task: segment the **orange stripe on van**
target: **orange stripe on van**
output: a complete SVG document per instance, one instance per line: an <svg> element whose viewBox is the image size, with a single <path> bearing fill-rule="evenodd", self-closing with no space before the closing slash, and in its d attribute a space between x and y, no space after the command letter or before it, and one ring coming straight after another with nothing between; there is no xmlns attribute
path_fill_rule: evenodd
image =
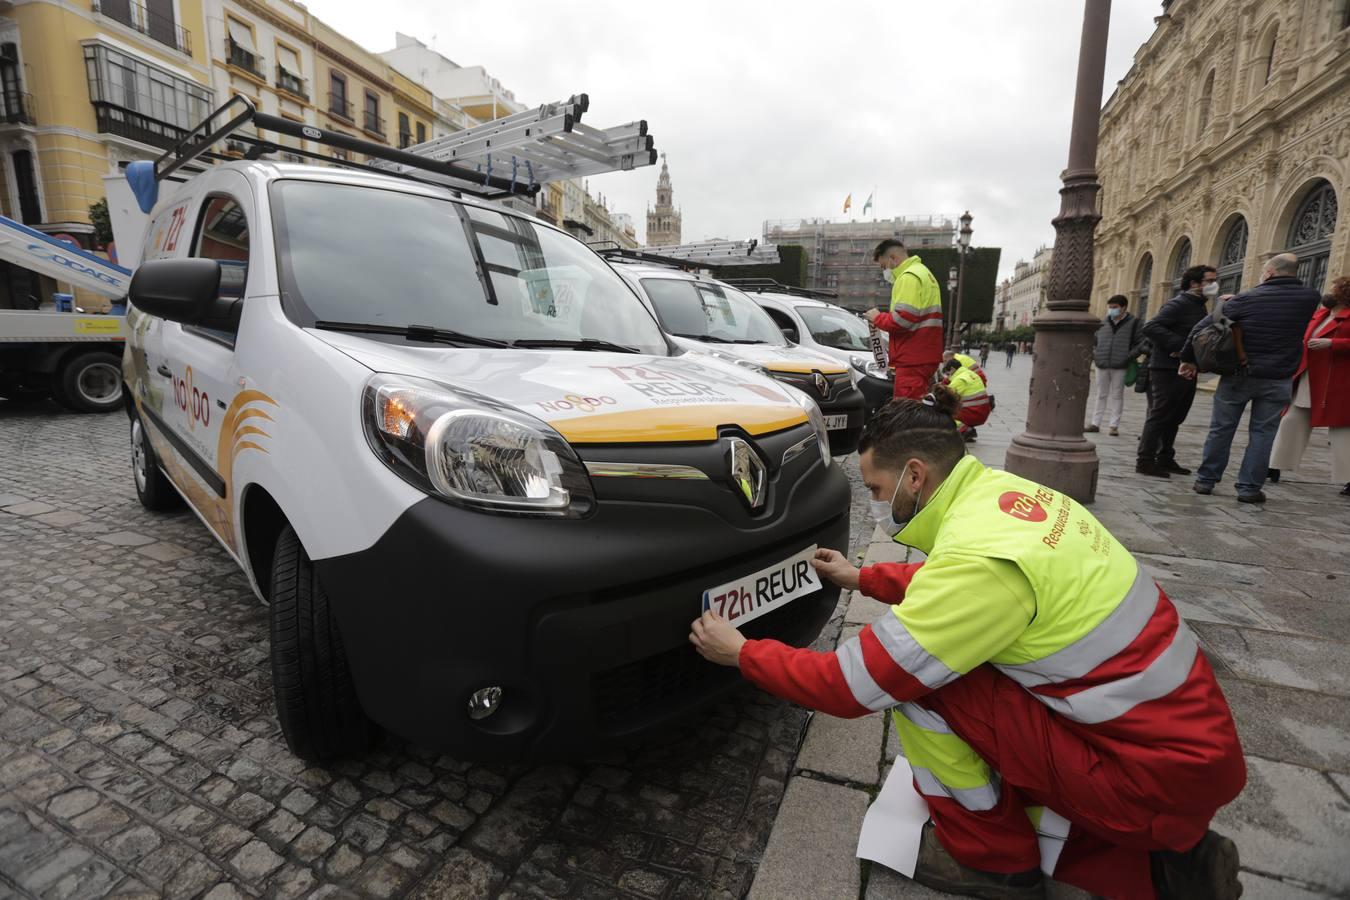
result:
<svg viewBox="0 0 1350 900"><path fill-rule="evenodd" d="M649 443L707 441L716 440L719 426L736 425L752 435L768 434L801 424L807 420L806 412L794 408L731 404L707 404L609 413L565 419L549 423L571 443Z"/></svg>
<svg viewBox="0 0 1350 900"><path fill-rule="evenodd" d="M810 374L816 371L829 375L845 374L848 370L838 363L820 363L785 361L774 361L764 363L765 368L769 371L796 374Z"/></svg>

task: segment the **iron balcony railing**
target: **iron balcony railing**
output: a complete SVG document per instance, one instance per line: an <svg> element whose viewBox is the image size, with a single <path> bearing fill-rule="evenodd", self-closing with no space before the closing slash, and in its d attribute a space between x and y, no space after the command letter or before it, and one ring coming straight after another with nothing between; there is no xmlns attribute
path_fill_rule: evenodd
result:
<svg viewBox="0 0 1350 900"><path fill-rule="evenodd" d="M10 124L21 124L32 125L36 124L32 94L11 90L5 90L0 96L0 121Z"/></svg>
<svg viewBox="0 0 1350 900"><path fill-rule="evenodd" d="M354 122L352 108L352 103L343 95L331 92L328 93L328 114L341 118L349 122Z"/></svg>
<svg viewBox="0 0 1350 900"><path fill-rule="evenodd" d="M191 33L176 22L172 17L151 11L145 5L127 0L92 0L92 10L150 37L155 40L188 55L192 54Z"/></svg>
<svg viewBox="0 0 1350 900"><path fill-rule="evenodd" d="M379 117L377 113L367 110L364 114L363 127L366 132L383 136L385 135L385 127L384 120Z"/></svg>
<svg viewBox="0 0 1350 900"><path fill-rule="evenodd" d="M277 69L276 84L278 88L292 95L305 100L309 100L304 78L290 72L278 63Z"/></svg>
<svg viewBox="0 0 1350 900"><path fill-rule="evenodd" d="M100 133L112 134L154 146L165 148L172 146L183 139L187 133L186 129L167 124L133 111L101 102L95 102L97 128Z"/></svg>
<svg viewBox="0 0 1350 900"><path fill-rule="evenodd" d="M251 74L260 79L265 80L264 66L261 57L246 50L232 39L226 37L226 58L228 63Z"/></svg>

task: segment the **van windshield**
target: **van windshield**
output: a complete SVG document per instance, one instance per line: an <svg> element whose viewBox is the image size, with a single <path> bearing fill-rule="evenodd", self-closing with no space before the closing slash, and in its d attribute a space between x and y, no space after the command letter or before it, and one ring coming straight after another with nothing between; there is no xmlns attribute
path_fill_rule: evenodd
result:
<svg viewBox="0 0 1350 900"><path fill-rule="evenodd" d="M676 279L644 278L641 283L667 330L675 335L711 343L724 342L786 346L787 342L774 322L756 303L740 292L724 286Z"/></svg>
<svg viewBox="0 0 1350 900"><path fill-rule="evenodd" d="M854 350L865 351L869 350L869 328L854 315L841 308L798 306L797 310L816 342L823 346L843 350Z"/></svg>
<svg viewBox="0 0 1350 900"><path fill-rule="evenodd" d="M387 189L290 179L276 181L271 192L281 288L307 327L321 320L398 327L418 325L499 341L601 341L656 355L669 355L669 349L653 317L617 274L587 247L572 238L525 218L452 201Z"/></svg>

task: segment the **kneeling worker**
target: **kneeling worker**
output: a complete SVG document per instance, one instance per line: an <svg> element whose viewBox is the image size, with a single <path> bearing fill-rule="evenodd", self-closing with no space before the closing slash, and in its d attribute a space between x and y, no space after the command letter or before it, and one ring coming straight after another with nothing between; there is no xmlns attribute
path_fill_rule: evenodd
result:
<svg viewBox="0 0 1350 900"><path fill-rule="evenodd" d="M957 358L945 362L941 369L942 383L952 389L959 396L960 404L955 417L959 432L966 442L974 441L977 436L977 427L987 421L993 409L993 401L977 371L965 366Z"/></svg>
<svg viewBox="0 0 1350 900"><path fill-rule="evenodd" d="M954 422L959 398L942 385L921 400L894 400L868 424L859 449L861 467L879 522L897 541L927 553L924 564L878 564L857 571L838 551L821 550L813 564L825 578L895 606L856 637L825 654L768 640L749 640L711 611L693 623L690 639L706 659L739 668L747 679L777 696L840 717L890 709L917 789L928 802L932 822L924 828L914 879L933 888L977 897L1028 898L1043 896L1042 874L1107 897L1233 900L1241 894L1234 843L1207 829L1216 811L1236 797L1245 783L1245 764L1231 714L1209 663L1169 599L1120 543L1071 498L969 458Z"/></svg>

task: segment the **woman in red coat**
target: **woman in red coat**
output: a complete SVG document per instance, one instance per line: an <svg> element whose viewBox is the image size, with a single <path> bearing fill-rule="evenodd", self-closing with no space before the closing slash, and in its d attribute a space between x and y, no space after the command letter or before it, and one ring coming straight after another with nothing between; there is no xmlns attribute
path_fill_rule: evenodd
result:
<svg viewBox="0 0 1350 900"><path fill-rule="evenodd" d="M1329 427L1332 447L1332 480L1346 485L1341 495L1350 496L1350 277L1341 277L1335 281L1321 308L1316 311L1305 333L1303 359L1294 378L1294 398L1281 423L1272 452L1271 463L1272 480L1278 481L1280 470L1287 468L1297 470L1309 440L1311 428Z"/></svg>

